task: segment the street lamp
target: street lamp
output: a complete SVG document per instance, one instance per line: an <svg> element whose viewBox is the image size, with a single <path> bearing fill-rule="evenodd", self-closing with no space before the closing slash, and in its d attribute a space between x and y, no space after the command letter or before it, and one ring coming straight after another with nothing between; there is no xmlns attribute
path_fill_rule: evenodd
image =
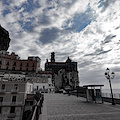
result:
<svg viewBox="0 0 120 120"><path fill-rule="evenodd" d="M115 76L115 73L113 71L110 76L109 72L110 74L110 70L111 69L107 68L105 73L105 77L109 80L110 87L112 99L112 105L115 105L113 94L111 83L111 78L112 80Z"/></svg>

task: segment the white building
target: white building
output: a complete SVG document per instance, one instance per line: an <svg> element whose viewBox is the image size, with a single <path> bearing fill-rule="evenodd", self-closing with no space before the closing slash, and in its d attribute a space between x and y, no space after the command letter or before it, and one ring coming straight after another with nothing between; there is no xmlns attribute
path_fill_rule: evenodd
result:
<svg viewBox="0 0 120 120"><path fill-rule="evenodd" d="M0 120L10 120L8 119L13 120L22 120L23 110L25 103L25 99L27 98L27 94L31 94L33 91L33 83L22 81L23 82L13 81L0 81Z"/></svg>
<svg viewBox="0 0 120 120"><path fill-rule="evenodd" d="M15 74L5 73L0 73L0 80L4 79L5 80L15 81L13 80L18 81L16 80L20 81L25 79L25 75L23 74L17 74L19 73Z"/></svg>
<svg viewBox="0 0 120 120"><path fill-rule="evenodd" d="M46 93L54 92L55 89L54 84L52 81L52 72L48 71L41 71L34 77L33 78L34 90L36 90L42 92L48 92Z"/></svg>

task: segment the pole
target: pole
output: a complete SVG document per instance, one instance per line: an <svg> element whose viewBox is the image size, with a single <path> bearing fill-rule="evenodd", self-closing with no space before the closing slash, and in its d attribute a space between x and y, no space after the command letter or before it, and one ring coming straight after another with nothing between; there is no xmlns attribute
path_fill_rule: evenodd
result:
<svg viewBox="0 0 120 120"><path fill-rule="evenodd" d="M77 87L77 98L78 96L78 85Z"/></svg>
<svg viewBox="0 0 120 120"><path fill-rule="evenodd" d="M115 105L113 94L111 82L110 78L109 76L109 81L111 93L112 99L112 105Z"/></svg>

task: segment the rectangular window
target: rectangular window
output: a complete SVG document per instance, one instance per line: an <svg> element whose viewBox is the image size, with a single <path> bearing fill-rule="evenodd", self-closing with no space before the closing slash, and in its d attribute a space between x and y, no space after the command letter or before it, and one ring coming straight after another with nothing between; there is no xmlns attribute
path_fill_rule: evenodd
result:
<svg viewBox="0 0 120 120"><path fill-rule="evenodd" d="M15 67L13 67L12 70L15 70Z"/></svg>
<svg viewBox="0 0 120 120"><path fill-rule="evenodd" d="M37 91L39 87L40 86L37 86Z"/></svg>
<svg viewBox="0 0 120 120"><path fill-rule="evenodd" d="M12 102L16 102L16 96L13 96L12 98Z"/></svg>
<svg viewBox="0 0 120 120"><path fill-rule="evenodd" d="M14 89L18 90L16 89L18 89L18 84L14 84Z"/></svg>
<svg viewBox="0 0 120 120"><path fill-rule="evenodd" d="M28 68L29 64L28 62L26 66L27 66Z"/></svg>
<svg viewBox="0 0 120 120"><path fill-rule="evenodd" d="M33 62L32 68L33 67L35 66Z"/></svg>
<svg viewBox="0 0 120 120"><path fill-rule="evenodd" d="M2 63L2 61L0 61L0 66Z"/></svg>
<svg viewBox="0 0 120 120"><path fill-rule="evenodd" d="M16 62L15 61L13 65L16 66Z"/></svg>
<svg viewBox="0 0 120 120"><path fill-rule="evenodd" d="M6 70L8 70L8 66L7 65Z"/></svg>
<svg viewBox="0 0 120 120"><path fill-rule="evenodd" d="M22 67L20 67L20 72L22 69Z"/></svg>
<svg viewBox="0 0 120 120"><path fill-rule="evenodd" d="M45 86L43 86L43 89L45 89Z"/></svg>
<svg viewBox="0 0 120 120"><path fill-rule="evenodd" d="M10 113L15 113L15 106L12 106L10 109Z"/></svg>
<svg viewBox="0 0 120 120"><path fill-rule="evenodd" d="M7 62L7 65L9 65L9 62Z"/></svg>
<svg viewBox="0 0 120 120"><path fill-rule="evenodd" d="M22 65L22 61L20 65L21 67Z"/></svg>
<svg viewBox="0 0 120 120"><path fill-rule="evenodd" d="M2 85L1 89L5 89L5 84L2 84Z"/></svg>
<svg viewBox="0 0 120 120"><path fill-rule="evenodd" d="M3 97L0 97L0 102L3 102Z"/></svg>

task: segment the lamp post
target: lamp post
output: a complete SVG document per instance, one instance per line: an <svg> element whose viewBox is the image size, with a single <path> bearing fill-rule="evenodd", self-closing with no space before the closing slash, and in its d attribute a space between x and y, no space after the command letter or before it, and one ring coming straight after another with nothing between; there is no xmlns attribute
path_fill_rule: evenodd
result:
<svg viewBox="0 0 120 120"><path fill-rule="evenodd" d="M115 76L115 73L113 71L110 76L109 72L110 74L110 70L111 69L107 68L105 73L105 77L109 80L110 87L112 99L112 105L115 105L113 94L111 82L111 78L112 80Z"/></svg>

